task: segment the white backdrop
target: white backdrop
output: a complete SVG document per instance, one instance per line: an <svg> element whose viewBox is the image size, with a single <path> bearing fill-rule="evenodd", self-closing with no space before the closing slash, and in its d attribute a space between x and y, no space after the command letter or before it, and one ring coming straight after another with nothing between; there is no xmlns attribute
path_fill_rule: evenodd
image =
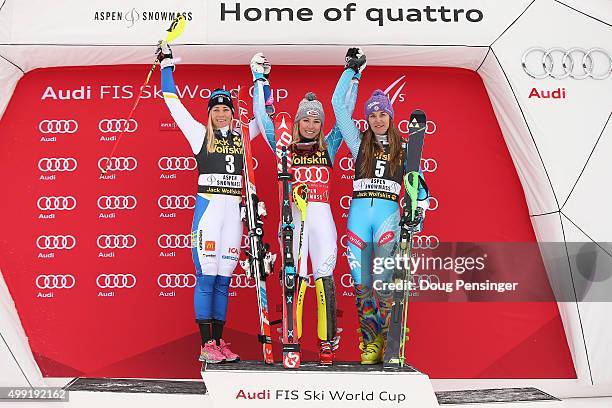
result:
<svg viewBox="0 0 612 408"><path fill-rule="evenodd" d="M368 9L390 9L395 17L402 8L405 18L408 12L404 1L357 1L348 22L345 1L312 2L271 0L211 1L107 0L100 6L74 0L63 0L61 7L55 2L36 0L7 0L0 4L0 114L4 111L19 79L30 70L44 67L150 63L153 46L171 20L163 13L178 11L188 14L188 28L174 47L185 63L246 64L254 52L264 51L275 64L340 65L346 46L359 45L365 49L370 65L452 66L475 70L482 77L521 181L536 234L539 242L597 242L600 253L595 273L612 269L612 237L612 195L607 187L612 169L612 77L603 80L566 78L537 80L526 75L521 66L521 56L529 47L602 48L612 54L612 5L609 0L571 1L544 0L503 2L492 0L456 0L446 8L461 9L457 22L443 22L440 14L430 13L438 21L427 21L426 12L421 11L422 21L376 21L377 12ZM608 324L612 308L607 302L564 302L559 305L579 381L599 386L612 383L612 325ZM33 381L39 377L11 302L1 302L0 331L10 353L0 351L1 356L19 363L17 369ZM312 21L274 22L237 20L233 13L221 22L221 4L230 9L275 7L312 8ZM560 291L579 278L571 248L553 253L549 246L542 245L542 252L553 287ZM563 90L564 99L529 98L533 88L546 91ZM420 0L413 0L409 7L422 10L427 6L437 9L444 4ZM340 21L326 21L324 11L336 7L342 14ZM611 289L606 280L592 284L592 291ZM472 17L482 15L482 21L467 21L467 9ZM598 68L607 62L599 57L593 61ZM574 294L570 292L560 295L565 301ZM115 20L100 20L101 16L110 16Z"/></svg>

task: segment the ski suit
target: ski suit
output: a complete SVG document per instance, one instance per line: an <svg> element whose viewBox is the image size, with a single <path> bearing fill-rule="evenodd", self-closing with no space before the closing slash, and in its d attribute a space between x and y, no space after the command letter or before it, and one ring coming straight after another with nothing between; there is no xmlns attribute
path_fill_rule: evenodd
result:
<svg viewBox="0 0 612 408"><path fill-rule="evenodd" d="M198 173L198 189L191 232L192 245L192 255L196 271L196 283L194 297L196 323L203 324L213 321L224 323L226 319L229 286L233 272L238 262L243 228L240 213L240 207L242 191L243 149L241 135L228 127L215 131L214 152L207 152L206 126L194 119L178 98L171 67L162 68L162 89L165 102L174 120L188 141L197 163ZM259 133L254 124L251 134L251 139Z"/></svg>
<svg viewBox="0 0 612 408"><path fill-rule="evenodd" d="M327 150L317 151L311 156L301 155L297 151L293 151L291 169L294 184L305 183L308 187L308 203L302 243L302 255L299 266L300 280L298 291L297 317L298 321L298 337L301 337L303 305L308 279L308 256L310 256L317 294L318 318L318 336L320 340L331 341L336 335L336 306L333 276L337 258L337 233L329 202L329 191L334 160L342 141L342 137L338 128L335 124L325 139ZM276 145L274 124L266 112L264 104L264 87L268 86L266 81L256 80L254 84L254 114L261 132L265 136L274 151ZM301 226L299 209L292 204L292 211L295 226L293 244L294 256L297 258ZM352 112L355 105L357 91L356 86L345 93L343 103L348 111Z"/></svg>
<svg viewBox="0 0 612 408"><path fill-rule="evenodd" d="M364 344L370 344L380 333L384 337L388 328L392 298L391 290L374 290L375 279L382 282L391 282L393 270L386 270L379 275L373 276L373 259L392 256L395 247L399 237L399 226L400 214L398 200L404 174L404 167L401 162L392 173L389 158L389 146L386 135L377 137L378 141L382 144L384 151L373 158L374 178L368 178L360 172L363 150L361 143L362 134L355 125L350 112L344 104L344 97L354 77L354 71L349 68L344 71L338 82L332 98L332 103L338 126L355 162L355 177L347 224L347 258L353 279L359 323ZM428 193L421 185L418 196L418 206L427 209Z"/></svg>

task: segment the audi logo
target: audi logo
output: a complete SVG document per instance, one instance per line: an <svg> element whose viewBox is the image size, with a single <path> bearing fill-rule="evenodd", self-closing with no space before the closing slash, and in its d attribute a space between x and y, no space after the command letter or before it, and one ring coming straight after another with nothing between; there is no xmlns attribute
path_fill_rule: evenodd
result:
<svg viewBox="0 0 612 408"><path fill-rule="evenodd" d="M45 172L71 172L77 169L77 160L74 158L61 158L41 158L38 162L38 170Z"/></svg>
<svg viewBox="0 0 612 408"><path fill-rule="evenodd" d="M193 274L159 274L157 281L158 286L162 288L190 288L195 287L196 283L196 276Z"/></svg>
<svg viewBox="0 0 612 408"><path fill-rule="evenodd" d="M437 236L430 236L414 235L412 238L412 245L414 249L435 249L439 247L440 242Z"/></svg>
<svg viewBox="0 0 612 408"><path fill-rule="evenodd" d="M340 240L340 244L343 248L347 249L347 242L348 238L346 234L345 234L341 236Z"/></svg>
<svg viewBox="0 0 612 408"><path fill-rule="evenodd" d="M350 273L346 273L341 276L341 283L344 288L352 288L354 285L354 281Z"/></svg>
<svg viewBox="0 0 612 408"><path fill-rule="evenodd" d="M242 235L241 245L241 249L243 249L248 248L250 244L249 243L249 237L245 234Z"/></svg>
<svg viewBox="0 0 612 408"><path fill-rule="evenodd" d="M420 165L423 172L434 172L438 169L438 164L436 160L434 159L429 158L427 159L421 159Z"/></svg>
<svg viewBox="0 0 612 408"><path fill-rule="evenodd" d="M195 204L196 200L194 196L182 195L164 195L159 197L158 202L158 206L162 209L191 209L195 208Z"/></svg>
<svg viewBox="0 0 612 408"><path fill-rule="evenodd" d="M102 172L107 170L112 171L131 171L135 170L138 164L136 158L132 157L114 157L110 158L106 157L103 157L98 160L98 167Z"/></svg>
<svg viewBox="0 0 612 408"><path fill-rule="evenodd" d="M437 275L431 274L413 274L410 278L410 283L411 283L416 286L419 287L421 286L421 282L426 282L430 284L433 283L440 283L440 279Z"/></svg>
<svg viewBox="0 0 612 408"><path fill-rule="evenodd" d="M129 288L133 288L136 284L136 277L132 274L99 274L96 279L96 283L98 287L104 289Z"/></svg>
<svg viewBox="0 0 612 408"><path fill-rule="evenodd" d="M329 182L330 178L330 173L329 168L325 167L314 166L310 167L300 167L294 168L294 175L296 183L321 183L325 184Z"/></svg>
<svg viewBox="0 0 612 408"><path fill-rule="evenodd" d="M438 209L439 203L436 197L431 196L427 199L429 200L429 205L427 209L429 211L434 211ZM403 195L400 200L400 207L404 209L405 203L405 198Z"/></svg>
<svg viewBox="0 0 612 408"><path fill-rule="evenodd" d="M37 275L35 282L37 288L42 289L69 289L75 286L76 280L73 275L68 274L66 275Z"/></svg>
<svg viewBox="0 0 612 408"><path fill-rule="evenodd" d="M258 161L255 157L251 157L253 164L253 170L256 170L258 167Z"/></svg>
<svg viewBox="0 0 612 408"><path fill-rule="evenodd" d="M426 122L426 128L425 133L428 134L432 134L436 132L437 128L437 126L435 122L429 120L427 121ZM430 129L431 126L431 131Z"/></svg>
<svg viewBox="0 0 612 408"><path fill-rule="evenodd" d="M157 243L159 247L164 249L169 248L192 248L191 234L163 234L158 237Z"/></svg>
<svg viewBox="0 0 612 408"><path fill-rule="evenodd" d="M410 121L408 120L400 120L397 126L401 133L405 134L409 134L410 132L410 127L409 129ZM435 122L429 120L427 121L426 122L426 126L425 133L428 135L433 134L437 131L437 126Z"/></svg>
<svg viewBox="0 0 612 408"><path fill-rule="evenodd" d="M367 120L363 119L353 119L353 121L355 125L360 132L365 132L369 127Z"/></svg>
<svg viewBox="0 0 612 408"><path fill-rule="evenodd" d="M134 119L103 119L99 121L98 126L99 131L103 133L121 133L119 132L131 133L135 132L138 128L138 122Z"/></svg>
<svg viewBox="0 0 612 408"><path fill-rule="evenodd" d="M342 170L347 171L353 171L355 170L354 165L354 159L350 157L344 157L340 159L339 165Z"/></svg>
<svg viewBox="0 0 612 408"><path fill-rule="evenodd" d="M350 196L345 195L341 197L340 201L340 205L342 209L348 210L350 206L352 199L352 197Z"/></svg>
<svg viewBox="0 0 612 408"><path fill-rule="evenodd" d="M46 134L71 134L75 133L78 129L78 124L76 120L69 119L71 120L42 120L39 124L38 128L41 133Z"/></svg>
<svg viewBox="0 0 612 408"><path fill-rule="evenodd" d="M76 243L76 238L71 235L40 235L36 241L36 245L39 249L44 250L69 250L75 247Z"/></svg>
<svg viewBox="0 0 612 408"><path fill-rule="evenodd" d="M197 168L197 163L194 157L161 157L158 162L158 166L161 170L168 171L176 171L193 170Z"/></svg>
<svg viewBox="0 0 612 408"><path fill-rule="evenodd" d="M130 234L124 235L120 234L118 235L99 235L97 239L97 246L102 249L130 249L135 247L137 241L135 236Z"/></svg>
<svg viewBox="0 0 612 408"><path fill-rule="evenodd" d="M612 73L612 57L607 50L600 48L594 48L586 49L578 47L567 49L556 47L547 49L540 47L532 47L524 52L521 62L524 72L531 77L537 79L549 78L560 79L569 77L579 80L585 79L590 77L597 80L608 78Z"/></svg>
<svg viewBox="0 0 612 408"><path fill-rule="evenodd" d="M37 207L42 211L68 211L73 210L76 206L76 199L72 196L42 196L37 201Z"/></svg>
<svg viewBox="0 0 612 408"><path fill-rule="evenodd" d="M250 279L244 274L234 274L230 282L230 288L255 288L256 284L254 279Z"/></svg>
<svg viewBox="0 0 612 408"><path fill-rule="evenodd" d="M135 196L116 195L118 196L100 196L97 201L97 205L99 209L104 210L119 210L134 209L137 204L137 200Z"/></svg>
<svg viewBox="0 0 612 408"><path fill-rule="evenodd" d="M434 197L429 197L429 205L428 210L431 211L437 210L439 205L438 200Z"/></svg>

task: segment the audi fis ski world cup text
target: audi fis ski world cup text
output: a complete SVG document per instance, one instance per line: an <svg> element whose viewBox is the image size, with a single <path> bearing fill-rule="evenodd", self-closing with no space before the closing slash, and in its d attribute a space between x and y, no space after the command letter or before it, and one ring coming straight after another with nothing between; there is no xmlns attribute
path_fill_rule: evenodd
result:
<svg viewBox="0 0 612 408"><path fill-rule="evenodd" d="M47 86L44 90L41 96L42 101L50 100L55 101L88 100L94 101L99 100L129 100L137 97L141 88L133 85L117 84L115 85L100 85L95 93L91 85L83 85L73 88L59 88L52 86ZM208 87L199 85L191 85L176 85L176 93L180 99L191 99L208 100L213 90L218 87L225 89L229 89L232 94L236 95L240 87L223 84L219 86ZM163 93L160 85L147 85L143 88L141 99L149 99L154 98L163 100ZM289 96L287 89L281 88L271 89L271 95L276 103L281 102ZM76 131L76 124L74 120L68 124L63 122L60 124L51 124L45 123L39 130L44 133L44 129L48 126L52 128L56 126L64 127Z"/></svg>
<svg viewBox="0 0 612 408"><path fill-rule="evenodd" d="M400 392L394 392L386 390L379 390L375 391L365 390L358 392L350 392L346 390L339 389L335 390L329 389L308 389L304 390L296 389L264 389L253 391L243 389L239 389L234 398L237 400L266 400L289 401L307 401L311 402L322 401L348 401L363 402L367 401L390 402L400 404L407 400L407 395Z"/></svg>

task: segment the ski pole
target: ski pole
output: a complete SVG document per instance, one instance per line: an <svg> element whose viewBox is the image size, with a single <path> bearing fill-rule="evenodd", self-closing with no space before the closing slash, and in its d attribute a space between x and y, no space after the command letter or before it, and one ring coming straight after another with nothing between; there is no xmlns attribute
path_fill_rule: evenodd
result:
<svg viewBox="0 0 612 408"><path fill-rule="evenodd" d="M114 156L115 152L129 122L141 99L144 88L148 85L150 78L158 63L157 55L149 71L143 84L140 88L138 95L130 111L124 126L121 128L120 133L112 148L105 167L102 171L101 175L104 175L108 171L111 161ZM179 14L172 22L170 26L167 30L168 34L163 42L170 43L180 36L184 30L186 22L184 15Z"/></svg>

